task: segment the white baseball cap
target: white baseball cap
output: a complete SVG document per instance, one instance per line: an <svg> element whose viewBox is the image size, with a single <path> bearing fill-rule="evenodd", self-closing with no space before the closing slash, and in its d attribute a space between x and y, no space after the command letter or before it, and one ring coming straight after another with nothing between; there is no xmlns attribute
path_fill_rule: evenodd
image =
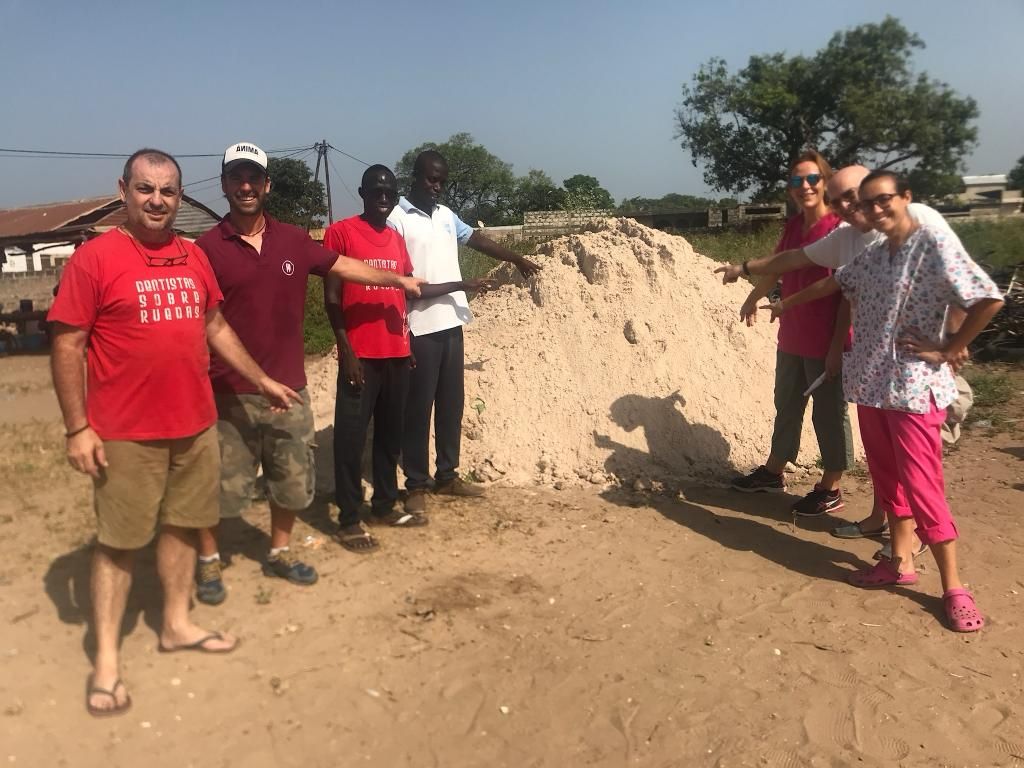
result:
<svg viewBox="0 0 1024 768"><path fill-rule="evenodd" d="M266 153L252 142L239 142L228 147L225 151L222 163L222 172L226 172L231 168L245 162L254 163L266 171L268 166L268 159Z"/></svg>

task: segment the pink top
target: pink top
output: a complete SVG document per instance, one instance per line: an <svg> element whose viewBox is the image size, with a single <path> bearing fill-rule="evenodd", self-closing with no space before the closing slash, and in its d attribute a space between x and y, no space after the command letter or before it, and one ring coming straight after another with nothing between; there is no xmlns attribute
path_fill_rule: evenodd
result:
<svg viewBox="0 0 1024 768"><path fill-rule="evenodd" d="M780 351L809 358L824 359L830 346L841 296L837 293L827 297L792 308L779 318L778 347ZM826 236L842 222L834 213L829 213L818 221L806 232L802 232L803 222L802 215L798 214L787 220L776 253L786 250L801 248ZM832 270L816 265L784 274L782 278L782 297L786 298L832 274Z"/></svg>

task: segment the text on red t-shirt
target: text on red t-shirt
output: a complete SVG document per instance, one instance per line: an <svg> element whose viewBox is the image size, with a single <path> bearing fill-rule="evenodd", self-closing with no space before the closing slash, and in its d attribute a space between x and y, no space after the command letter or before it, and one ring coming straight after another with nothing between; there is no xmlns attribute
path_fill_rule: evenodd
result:
<svg viewBox="0 0 1024 768"><path fill-rule="evenodd" d="M362 285L346 281L342 287L342 307L347 338L356 356L362 358L384 358L407 357L410 353L406 299L404 292L400 288ZM358 259L378 269L403 275L412 274L412 266L403 237L387 226L381 231L376 230L359 215L332 224L325 233L324 246L345 256Z"/></svg>
<svg viewBox="0 0 1024 768"><path fill-rule="evenodd" d="M176 236L157 249L140 243L117 228L83 244L74 252L65 269L48 319L87 331L87 412L90 425L103 440L146 440L171 439L198 434L217 421L208 374L209 358L206 336L206 314L223 299L204 253L192 243Z"/></svg>

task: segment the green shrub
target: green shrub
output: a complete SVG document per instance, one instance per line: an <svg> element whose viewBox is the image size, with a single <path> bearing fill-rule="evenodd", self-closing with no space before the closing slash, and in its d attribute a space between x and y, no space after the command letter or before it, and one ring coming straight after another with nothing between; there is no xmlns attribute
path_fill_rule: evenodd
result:
<svg viewBox="0 0 1024 768"><path fill-rule="evenodd" d="M307 283L304 329L304 344L306 354L317 354L322 355L332 350L335 344L334 334L327 317L323 304L323 282L319 277L311 276Z"/></svg>
<svg viewBox="0 0 1024 768"><path fill-rule="evenodd" d="M972 258L990 270L997 270L1024 262L1024 219L998 219L996 220L969 220L952 222L952 227L960 238L965 248Z"/></svg>
<svg viewBox="0 0 1024 768"><path fill-rule="evenodd" d="M697 252L714 260L722 262L739 263L743 261L770 255L774 252L782 231L781 221L776 224L761 226L756 229L739 229L727 227L716 230L700 230L672 232L685 238Z"/></svg>
<svg viewBox="0 0 1024 768"><path fill-rule="evenodd" d="M1010 377L1003 373L987 371L977 367L969 367L964 369L964 376L971 386L974 398L973 405L979 409L988 409L1003 405L1009 402L1015 393L1014 383Z"/></svg>

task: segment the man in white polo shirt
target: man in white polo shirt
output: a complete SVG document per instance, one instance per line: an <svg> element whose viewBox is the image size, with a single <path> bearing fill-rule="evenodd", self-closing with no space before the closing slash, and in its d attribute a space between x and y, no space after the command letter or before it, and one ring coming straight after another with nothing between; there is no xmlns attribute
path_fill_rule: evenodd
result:
<svg viewBox="0 0 1024 768"><path fill-rule="evenodd" d="M434 410L436 461L434 493L461 496L481 496L484 488L463 481L458 475L464 395L464 359L462 326L473 319L464 290L433 298L412 300L409 305L411 345L416 364L412 372L406 410L401 464L406 478L406 511L421 514L426 511L426 493L430 484L429 457L430 417ZM461 243L493 258L513 263L525 278L537 272L539 266L473 230L452 211L438 202L448 177L448 164L441 154L431 149L420 154L414 163L412 184L407 198L403 196L388 218L388 224L404 237L413 267L413 275L434 284L462 281L457 249Z"/></svg>

